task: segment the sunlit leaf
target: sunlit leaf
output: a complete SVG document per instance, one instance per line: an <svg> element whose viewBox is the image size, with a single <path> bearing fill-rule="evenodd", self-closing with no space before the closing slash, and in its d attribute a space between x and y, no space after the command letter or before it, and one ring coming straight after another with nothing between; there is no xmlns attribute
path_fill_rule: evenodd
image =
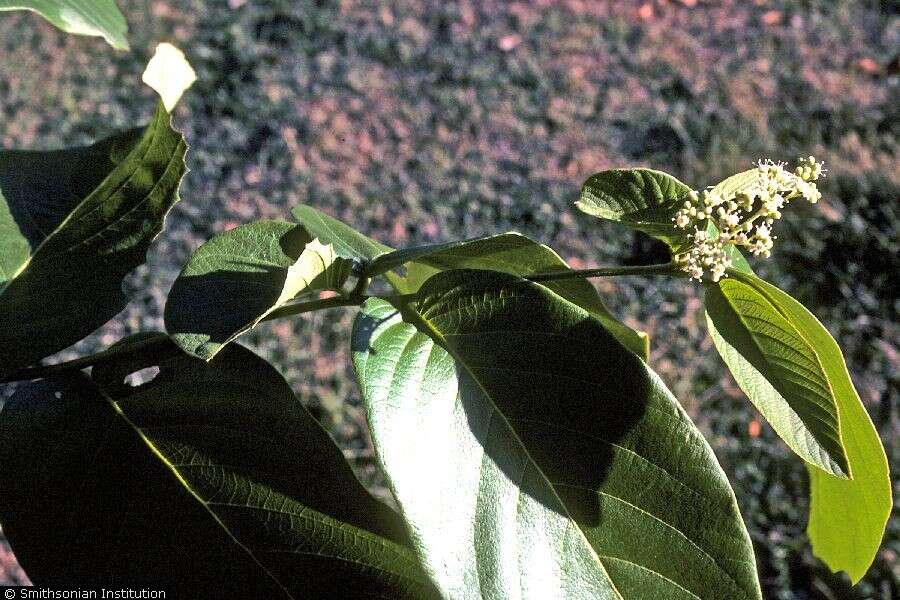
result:
<svg viewBox="0 0 900 600"><path fill-rule="evenodd" d="M799 330L818 356L824 374L834 395L844 452L852 477L848 479L831 475L817 467L807 464L810 480L811 511L807 531L812 543L814 554L820 558L834 571L846 571L853 582L859 581L869 568L880 546L892 506L892 489L886 455L875 428L852 383L839 347L827 330L805 307L780 289L752 276L745 261L731 277L743 282L754 282L781 314ZM746 390L765 390L767 385L760 374L754 382L751 371L743 370L743 376L747 379ZM715 324L708 320L714 340L719 333L713 332Z"/></svg>
<svg viewBox="0 0 900 600"><path fill-rule="evenodd" d="M40 15L57 27L69 33L102 37L114 48L120 50L129 50L126 35L128 27L125 19L117 7L114 0L0 0L0 11L19 10L30 10Z"/></svg>
<svg viewBox="0 0 900 600"><path fill-rule="evenodd" d="M158 45L142 76L142 81L158 93L166 110L172 111L185 91L196 81L196 73L187 60L183 52L169 43L163 43Z"/></svg>
<svg viewBox="0 0 900 600"><path fill-rule="evenodd" d="M848 478L850 470L840 433L837 402L818 352L810 343L802 330L778 309L757 278L747 275L747 282L730 277L706 286L705 303L708 326L714 343L741 388L790 448L805 460L833 475Z"/></svg>
<svg viewBox="0 0 900 600"><path fill-rule="evenodd" d="M707 443L656 375L637 357L620 345L592 315L540 285L493 271L449 271L433 276L422 288L419 302L394 307L381 300L369 300L353 328L354 362L361 384L375 448L427 569L445 597L497 599L760 598L752 548L730 488Z"/></svg>
<svg viewBox="0 0 900 600"><path fill-rule="evenodd" d="M522 276L553 272L568 271L569 267L556 252L546 246L514 232L461 241L415 247L396 251L367 237L339 221L310 207L301 205L292 210L294 215L311 234L333 245L338 255L350 259L360 259L367 262L365 273L369 276L383 275L399 294L414 293L427 278L443 270L465 268L491 270ZM629 349L645 359L649 356L649 339L645 333L633 330L616 319L604 304L591 284L579 278L548 282L545 286L592 313ZM392 271L399 267L405 267L405 276Z"/></svg>

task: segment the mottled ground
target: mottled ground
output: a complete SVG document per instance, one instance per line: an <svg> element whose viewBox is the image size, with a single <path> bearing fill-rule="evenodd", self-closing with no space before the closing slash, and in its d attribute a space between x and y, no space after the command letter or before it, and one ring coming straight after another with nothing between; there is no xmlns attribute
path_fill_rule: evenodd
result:
<svg viewBox="0 0 900 600"><path fill-rule="evenodd" d="M606 2L581 0L520 2L358 1L135 1L125 2L133 53L115 53L98 40L63 35L30 15L0 14L0 146L37 148L83 143L146 118L153 108L152 93L140 86L140 73L156 42L171 41L184 49L201 77L176 114L192 147L182 198L145 265L129 280L136 301L122 315L75 349L89 352L137 330L159 329L165 294L190 252L211 235L255 218L289 218L289 207L302 202L318 206L390 245L402 246L515 229L554 246L574 267L660 259L661 248L646 238L576 213L571 205L583 180L598 169L644 164L671 172L694 187L708 185L764 156L785 160L813 153L831 168L820 205L792 208L775 233L781 238L774 259L758 265L761 272L805 302L840 340L863 399L881 431L893 465L900 464L898 398L900 237L898 233L898 89L900 13L897 2L808 0ZM805 470L757 417L715 357L704 331L697 286L648 280L609 279L596 282L615 312L653 336L653 364L706 433L733 482L755 543L767 598L890 598L900 596L900 526L895 518L873 570L855 592L811 557L803 532L807 503ZM346 351L352 312L344 311L271 324L247 341L282 370L304 402L314 408L367 482L382 494ZM0 579L22 579L8 551L0 547Z"/></svg>

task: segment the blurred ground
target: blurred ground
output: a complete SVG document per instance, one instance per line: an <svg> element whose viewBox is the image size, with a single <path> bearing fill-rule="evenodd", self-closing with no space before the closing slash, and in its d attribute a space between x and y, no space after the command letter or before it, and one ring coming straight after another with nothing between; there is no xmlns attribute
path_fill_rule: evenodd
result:
<svg viewBox="0 0 900 600"><path fill-rule="evenodd" d="M255 218L289 218L289 208L302 201L323 209L390 245L403 246L515 229L552 245L574 266L656 261L662 249L646 238L581 215L571 209L581 183L596 170L642 164L670 172L696 188L712 183L764 156L788 160L811 153L826 161L825 200L816 206L793 206L779 226L775 257L757 268L812 309L842 344L859 391L883 437L892 465L900 464L898 399L900 238L898 146L900 7L896 1L679 1L630 2L573 0L512 2L221 0L217 2L135 0L122 4L131 27L132 54L114 53L99 40L63 35L29 14L0 14L0 146L40 149L87 142L148 117L154 101L138 80L155 43L169 40L183 48L201 77L177 112L192 148L182 198L146 263L129 281L136 301L118 318L75 349L87 353L137 330L160 329L164 297L188 254L210 235ZM807 508L806 471L756 416L720 363L705 335L698 289L690 284L618 279L596 282L612 308L653 337L652 363L708 436L733 483L755 544L766 598L900 598L900 524L894 519L871 573L854 590L812 558L803 532ZM367 482L381 493L346 350L352 314L346 311L271 324L247 341L282 370L304 402L317 412ZM0 580L24 580L8 551L0 545Z"/></svg>

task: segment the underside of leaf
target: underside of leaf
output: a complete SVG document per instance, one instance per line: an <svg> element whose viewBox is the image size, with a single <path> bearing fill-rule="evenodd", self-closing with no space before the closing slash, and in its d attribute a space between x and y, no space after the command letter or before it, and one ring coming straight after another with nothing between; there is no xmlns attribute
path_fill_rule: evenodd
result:
<svg viewBox="0 0 900 600"><path fill-rule="evenodd" d="M835 396L816 350L807 340L802 332L782 314L764 293L745 283L730 278L706 287L707 321L714 343L740 386L784 441L803 459L833 475L848 478L852 472L843 447Z"/></svg>

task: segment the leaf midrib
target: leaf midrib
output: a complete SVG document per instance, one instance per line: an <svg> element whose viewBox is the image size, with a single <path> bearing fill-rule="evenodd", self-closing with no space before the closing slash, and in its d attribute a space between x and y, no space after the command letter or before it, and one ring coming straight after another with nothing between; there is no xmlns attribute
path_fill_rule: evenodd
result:
<svg viewBox="0 0 900 600"><path fill-rule="evenodd" d="M79 210L83 206L94 196L95 192L110 180L117 169L114 168L95 186L93 190L78 203L65 217L38 245L22 264L0 287L0 297L12 282L28 268L48 242L53 238L74 219ZM149 137L141 159L142 161L153 147L157 133L155 125L156 115L153 122L148 126L152 125ZM136 146L130 150L122 162L128 161L144 140L143 136ZM136 166L130 172L119 189L127 183L137 170ZM92 214L94 209L83 215L79 215L79 218ZM167 171L170 163L167 163Z"/></svg>
<svg viewBox="0 0 900 600"><path fill-rule="evenodd" d="M157 458L185 489L190 493L222 530L239 548L243 550L262 571L268 577L282 590L287 599L296 600L274 574L259 561L251 549L241 542L221 519L210 507L209 503L202 498L156 446L132 420L126 415L117 402L108 396L104 391L100 390L100 392L108 402L118 416L127 424Z"/></svg>
<svg viewBox="0 0 900 600"><path fill-rule="evenodd" d="M529 462L549 485L553 494L580 535L590 549L607 578L613 591L618 598L623 598L606 569L599 551L593 547L582 529L572 517L567 506L557 493L555 484L551 481L533 458L524 443L510 423L510 419L500 410L474 371L482 367L471 367L450 348L447 339L433 323L416 309L408 306L410 310L430 332L430 336L436 336L440 344L457 363L462 365L491 404L493 411L499 414L508 429L527 457ZM623 499L620 499L642 513L646 513L649 517L658 521L685 539L689 544L697 549L711 561L734 585L737 590L744 590L728 571L719 566L718 561L687 534L674 525L649 512ZM482 299L480 304L502 302L513 300L518 296L513 294L489 299ZM438 316L444 316L474 307L472 304L442 311ZM652 572L667 580L666 576L642 565L642 568ZM555 295L550 289L546 292ZM589 490L598 493L603 493L596 490ZM688 489L692 489L681 482ZM581 380L584 384L589 382Z"/></svg>
<svg viewBox="0 0 900 600"><path fill-rule="evenodd" d="M837 431L837 436L836 440L843 451L848 479L852 480L852 467L846 451L841 428L840 410L838 404L838 400L823 362L819 353L801 329L794 324L789 315L780 305L777 298L773 297L763 285L755 285L751 276L739 271L729 273L740 283L749 287L764 297L779 316L792 326L797 336L810 350L815 359L815 363L824 375L824 381L834 408L834 419ZM722 293L729 305L737 314L743 324L747 327L741 314L734 305L729 297ZM761 351L752 333L753 344Z"/></svg>
<svg viewBox="0 0 900 600"><path fill-rule="evenodd" d="M468 366L450 347L443 335L434 324L423 316L417 308L413 308L407 303L408 313L415 316L421 326L427 329L427 334L435 340L440 342L440 346L453 358L455 362L462 365L479 388L484 396L491 404L492 412L498 415L515 441L521 448L526 457L547 484L556 500L565 512L568 519L591 552L609 584L611 589L619 600L625 600L607 571L600 556L570 513L568 507L559 495L553 484L534 459L506 416L499 408L478 377Z"/></svg>

